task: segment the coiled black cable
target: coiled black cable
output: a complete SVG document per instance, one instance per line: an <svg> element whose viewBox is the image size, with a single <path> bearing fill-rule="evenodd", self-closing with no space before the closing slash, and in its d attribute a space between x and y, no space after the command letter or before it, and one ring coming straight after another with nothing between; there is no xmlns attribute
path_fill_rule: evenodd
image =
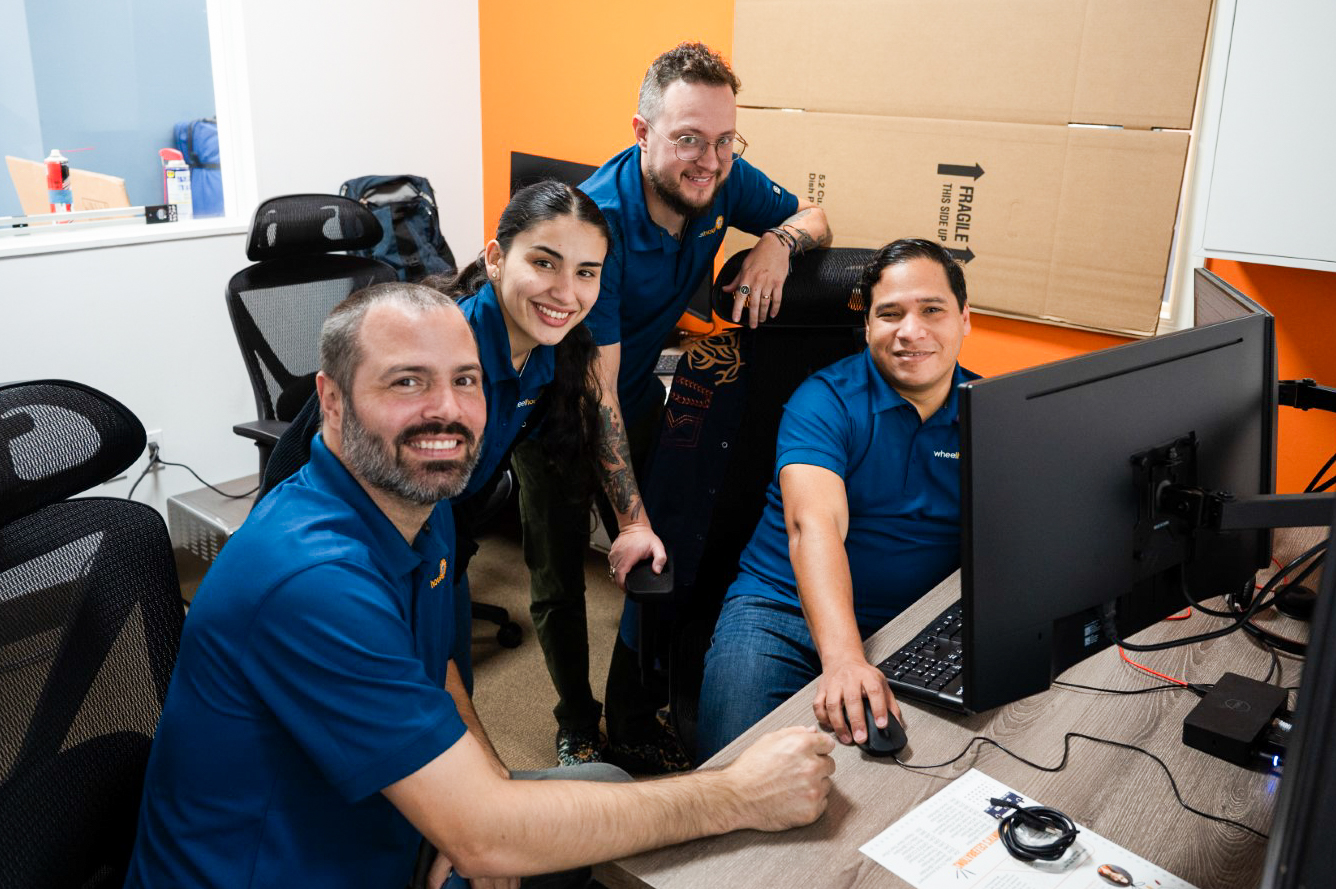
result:
<svg viewBox="0 0 1336 889"><path fill-rule="evenodd" d="M1041 806L1021 806L1003 799L990 799L991 805L1014 809L1011 813L1001 819L998 829L999 838L1012 858L1027 862L1037 860L1056 861L1064 855L1080 832L1070 818L1059 810ZM1023 825L1042 833L1045 838L1043 842L1034 842L1021 839L1017 833L1017 825Z"/></svg>

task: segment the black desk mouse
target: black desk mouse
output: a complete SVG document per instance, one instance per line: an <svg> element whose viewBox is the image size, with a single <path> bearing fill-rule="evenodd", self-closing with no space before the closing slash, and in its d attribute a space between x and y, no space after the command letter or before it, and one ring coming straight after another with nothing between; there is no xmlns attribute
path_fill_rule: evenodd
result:
<svg viewBox="0 0 1336 889"><path fill-rule="evenodd" d="M884 757L896 754L907 745L907 737L903 728L893 715L888 713L887 726L881 729L876 726L870 703L865 697L863 703L863 711L868 733L867 740L857 745L863 750L874 757Z"/></svg>

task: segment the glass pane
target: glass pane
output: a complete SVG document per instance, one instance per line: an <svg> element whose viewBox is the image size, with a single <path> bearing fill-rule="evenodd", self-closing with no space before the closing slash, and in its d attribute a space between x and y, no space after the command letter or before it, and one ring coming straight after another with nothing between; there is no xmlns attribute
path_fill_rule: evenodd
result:
<svg viewBox="0 0 1336 889"><path fill-rule="evenodd" d="M0 216L47 212L45 170L35 171L31 162L40 163L56 148L74 171L74 209L164 204L164 171L159 149L184 147L189 123L216 115L205 0L0 0L0 58L7 59L6 75L0 78L0 155L16 158L0 176ZM217 161L216 127L207 124L194 127L197 153L190 174L195 216L223 214L220 170L202 166ZM102 174L83 178L78 171Z"/></svg>

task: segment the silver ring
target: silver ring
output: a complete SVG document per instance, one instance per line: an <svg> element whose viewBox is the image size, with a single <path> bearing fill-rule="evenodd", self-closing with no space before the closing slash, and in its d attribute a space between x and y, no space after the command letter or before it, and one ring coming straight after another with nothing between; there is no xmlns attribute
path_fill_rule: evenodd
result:
<svg viewBox="0 0 1336 889"><path fill-rule="evenodd" d="M739 287L739 293L744 297L748 297L751 293L751 289L749 285L744 284Z"/></svg>
<svg viewBox="0 0 1336 889"><path fill-rule="evenodd" d="M761 297L762 300L768 301L772 298L768 295L766 295Z"/></svg>

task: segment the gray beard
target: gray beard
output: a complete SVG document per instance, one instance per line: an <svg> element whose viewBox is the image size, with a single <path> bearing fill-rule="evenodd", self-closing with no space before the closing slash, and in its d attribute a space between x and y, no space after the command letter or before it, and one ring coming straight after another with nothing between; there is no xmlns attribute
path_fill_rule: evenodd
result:
<svg viewBox="0 0 1336 889"><path fill-rule="evenodd" d="M456 497L466 488L480 457L480 449L471 431L457 423L447 424L442 431L463 435L467 456L463 461L433 461L426 463L417 478L398 458L396 449L372 433L360 422L351 400L345 398L342 429L343 457L352 471L369 485L405 501L422 506L432 506L442 500ZM406 438L419 433L420 429L409 429L399 438Z"/></svg>

